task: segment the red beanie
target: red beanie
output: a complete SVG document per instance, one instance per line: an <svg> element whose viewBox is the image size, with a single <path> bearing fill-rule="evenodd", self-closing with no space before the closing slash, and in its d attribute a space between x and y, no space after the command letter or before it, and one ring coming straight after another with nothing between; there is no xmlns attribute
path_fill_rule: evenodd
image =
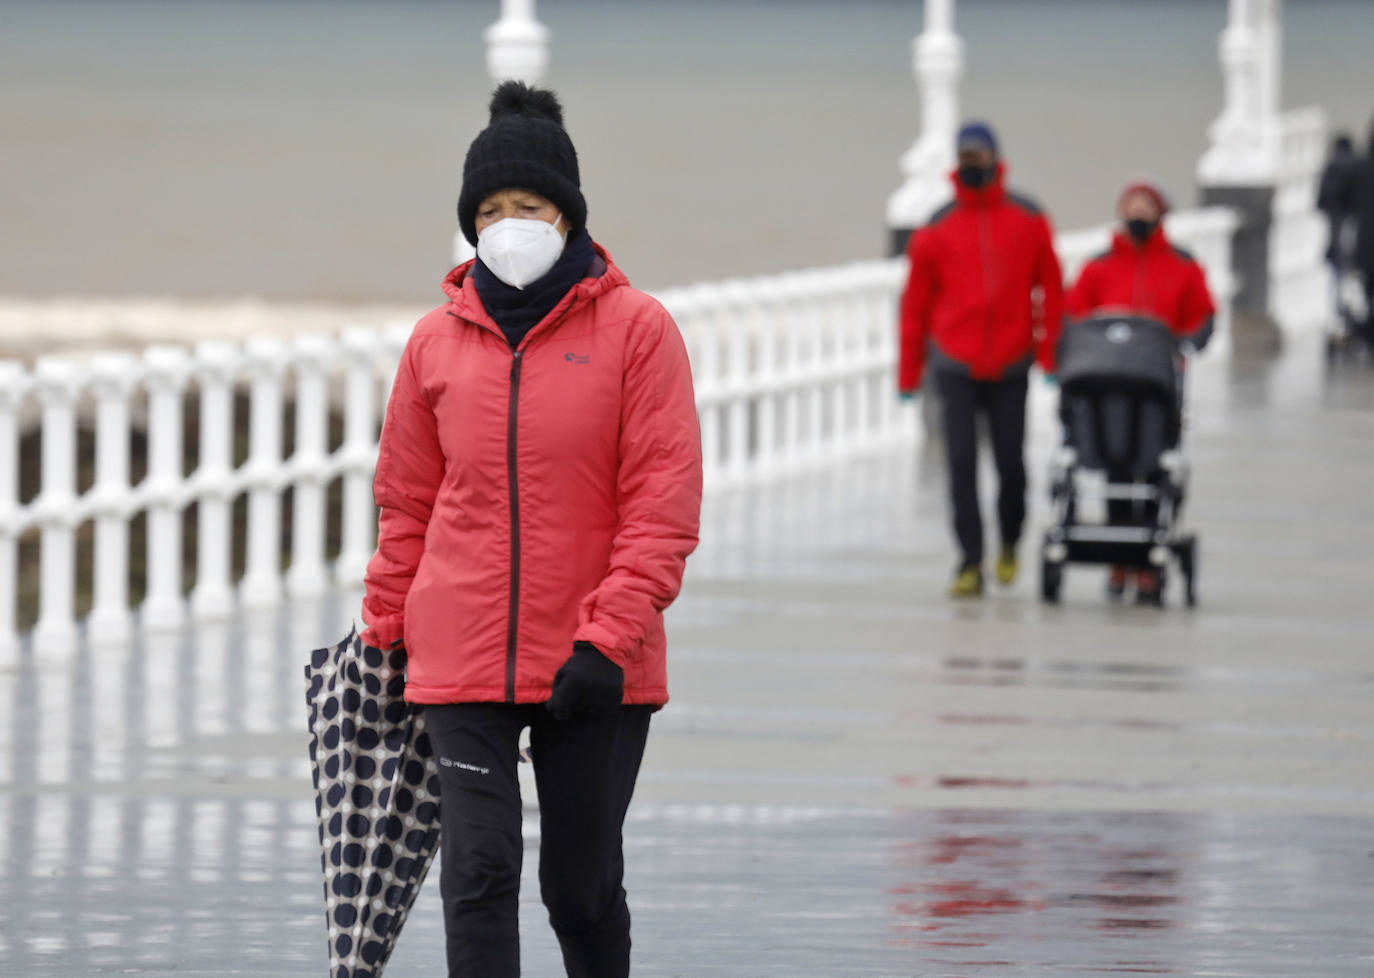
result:
<svg viewBox="0 0 1374 978"><path fill-rule="evenodd" d="M1154 201L1162 216L1170 210L1170 201L1158 181L1150 177L1137 177L1127 182L1118 197L1117 208L1119 212L1127 197L1134 193L1142 193L1148 196Z"/></svg>

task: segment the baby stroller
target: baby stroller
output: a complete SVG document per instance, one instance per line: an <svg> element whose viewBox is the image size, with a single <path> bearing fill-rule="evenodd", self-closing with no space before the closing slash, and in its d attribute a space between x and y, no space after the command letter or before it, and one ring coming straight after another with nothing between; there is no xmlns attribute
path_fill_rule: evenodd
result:
<svg viewBox="0 0 1374 978"><path fill-rule="evenodd" d="M1053 460L1051 474L1052 525L1045 534L1042 547L1041 590L1043 600L1057 604L1067 563L1107 564L1142 570L1153 570L1160 574L1161 604L1171 560L1179 565L1188 606L1195 605L1196 537L1180 525L1189 467L1179 445L1182 425L1182 381L1179 343L1166 325L1154 319L1133 315L1100 315L1068 325L1059 343L1060 416L1065 437Z"/></svg>

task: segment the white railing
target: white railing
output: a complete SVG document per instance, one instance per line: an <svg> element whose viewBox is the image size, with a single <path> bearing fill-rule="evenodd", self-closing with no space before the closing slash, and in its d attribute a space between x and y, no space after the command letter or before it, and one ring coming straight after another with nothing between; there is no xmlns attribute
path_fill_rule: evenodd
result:
<svg viewBox="0 0 1374 978"><path fill-rule="evenodd" d="M719 488L772 477L808 464L834 461L913 432L912 419L900 411L893 395L896 354L895 311L905 272L899 262L876 261L771 277L706 284L665 292L658 296L680 326L691 357L701 423L704 470L707 488Z"/></svg>
<svg viewBox="0 0 1374 978"><path fill-rule="evenodd" d="M410 331L408 325L381 329L351 329L338 338L305 337L290 345L274 340L151 347L140 356L112 352L81 361L65 357L41 357L32 371L0 363L0 649L14 647L18 550L26 533L38 533L38 611L32 639L36 648L71 647L76 637L78 583L89 585L89 630L92 641L124 641L129 633L130 525L139 514L146 518L143 625L156 631L176 628L190 611L203 620L226 619L235 608L271 607L285 596L317 596L338 580L359 581L374 544L375 519L370 491L380 412L391 371ZM38 493L24 505L19 501L20 427L33 427L42 433ZM337 479L341 483L342 541L332 567L326 562L326 488ZM147 473L136 485L129 480L135 406L146 415ZM186 475L183 439L188 401L199 413L195 470ZM234 580L233 502L246 499L246 523L241 542L243 574ZM282 506L289 489L293 508L290 566L283 575ZM294 397L294 452L283 460L283 419L287 393ZM330 401L343 403L343 438L332 450L327 442ZM94 424L94 457L77 459L78 421ZM89 567L78 567L78 530L91 524L93 556ZM195 532L195 568L190 576L183 570L183 530ZM235 425L235 398L246 390L249 413L246 426ZM247 457L235 460L237 430L247 433ZM91 481L88 489L78 491L79 475ZM194 522L183 516L194 505ZM194 580L186 602L188 575Z"/></svg>
<svg viewBox="0 0 1374 978"><path fill-rule="evenodd" d="M38 610L31 643L43 651L73 647L78 637L78 594L90 592L87 631L92 642L124 642L134 625L130 609L131 523L145 517L142 626L155 632L177 629L189 615L206 621L359 582L374 546L376 518L371 489L377 437L392 375L411 328L409 323L378 329L354 328L338 336L308 336L289 344L274 340L150 347L140 356L124 353L40 358L32 370L0 362L0 661L15 654L19 585L37 583ZM914 428L891 397L895 342L892 318L903 270L894 262L874 262L818 271L672 290L659 296L680 324L693 359L708 484L719 489L880 445ZM37 494L20 499L21 433L42 432ZM146 476L131 481L131 439L146 429ZM77 458L78 433L85 427L95 428L91 458ZM195 413L193 470L186 474L185 428ZM342 439L329 443L330 412L342 410ZM327 526L342 527L338 552L327 553ZM284 458L284 421L289 410L295 446ZM194 567L185 567L186 532L194 533ZM282 533L286 493L292 506L289 538ZM246 395L247 418L235 422L235 402ZM21 546L39 558L19 566ZM93 556L83 560L82 530Z"/></svg>
<svg viewBox="0 0 1374 978"><path fill-rule="evenodd" d="M1329 318L1331 289L1329 271L1323 259L1327 244L1328 225L1315 206L1319 181L1327 150L1327 120L1323 109L1315 107L1284 113L1279 122L1279 153L1269 246L1270 295L1268 308L1283 326L1299 330L1321 325Z"/></svg>
<svg viewBox="0 0 1374 978"><path fill-rule="evenodd" d="M138 614L145 631L174 631L185 619L212 620L359 583L374 546L376 522L371 486L378 433L393 371L412 327L405 323L283 342L269 339L150 347L140 356L125 353L41 358L32 370L0 361L0 661L16 655L18 592L37 590L38 607L31 643L42 654L73 647L78 637L78 594L90 592L86 631L93 643L127 641L134 623L130 607L135 518L144 518L145 591ZM658 296L679 323L693 363L708 489L718 491L912 439L919 431L916 412L900 408L894 395L897 304L905 273L905 261L898 259L668 290ZM1175 214L1170 231L1199 256L1222 300L1231 294L1229 241L1236 219L1226 210ZM1068 275L1108 242L1106 227L1062 235L1058 244ZM42 433L36 494L20 499L21 433ZM131 439L146 430L146 475L133 481ZM79 433L94 428L90 457L78 457ZM291 510L288 536L282 532L288 492ZM340 527L338 544L330 549L328 527Z"/></svg>

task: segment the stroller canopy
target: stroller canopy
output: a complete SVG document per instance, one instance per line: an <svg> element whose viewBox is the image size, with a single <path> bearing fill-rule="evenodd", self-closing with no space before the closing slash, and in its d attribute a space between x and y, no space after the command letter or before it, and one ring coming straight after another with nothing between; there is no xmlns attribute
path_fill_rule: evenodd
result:
<svg viewBox="0 0 1374 978"><path fill-rule="evenodd" d="M1177 388L1177 340L1166 325L1150 317L1127 315L1098 315L1069 324L1062 334L1058 348L1058 377L1062 388L1069 389L1075 386L1104 384L1150 388L1163 395L1172 396Z"/></svg>

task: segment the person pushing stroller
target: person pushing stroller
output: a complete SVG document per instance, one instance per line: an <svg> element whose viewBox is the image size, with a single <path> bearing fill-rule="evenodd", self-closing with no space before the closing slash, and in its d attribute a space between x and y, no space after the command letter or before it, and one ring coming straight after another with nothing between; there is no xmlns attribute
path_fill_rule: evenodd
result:
<svg viewBox="0 0 1374 978"><path fill-rule="evenodd" d="M1066 316L1071 320L1112 313L1147 316L1163 322L1175 336L1201 351L1213 335L1216 309L1200 265L1189 253L1169 242L1161 221L1169 209L1169 199L1157 181L1150 178L1137 178L1127 182L1118 196L1117 212L1120 223L1109 250L1087 262L1066 298ZM1143 604L1157 604L1162 600L1160 576L1154 571L1142 570L1136 576L1137 601ZM1123 567L1112 567L1106 589L1111 598L1121 598L1128 584L1129 572Z"/></svg>

